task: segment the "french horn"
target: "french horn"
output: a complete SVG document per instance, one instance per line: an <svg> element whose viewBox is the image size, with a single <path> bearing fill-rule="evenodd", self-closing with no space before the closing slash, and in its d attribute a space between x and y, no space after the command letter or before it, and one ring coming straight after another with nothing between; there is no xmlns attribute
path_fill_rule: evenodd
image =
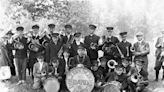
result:
<svg viewBox="0 0 164 92"><path fill-rule="evenodd" d="M31 42L28 46L30 50L35 51L35 52L39 51L39 46L36 44L32 43Z"/></svg>

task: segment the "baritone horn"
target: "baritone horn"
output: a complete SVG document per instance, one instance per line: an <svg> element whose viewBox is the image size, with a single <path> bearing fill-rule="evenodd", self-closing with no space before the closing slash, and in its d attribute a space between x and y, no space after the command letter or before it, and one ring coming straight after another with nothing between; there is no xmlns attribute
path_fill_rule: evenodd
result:
<svg viewBox="0 0 164 92"><path fill-rule="evenodd" d="M39 49L39 45L38 44L30 43L28 46L30 50L37 52Z"/></svg>

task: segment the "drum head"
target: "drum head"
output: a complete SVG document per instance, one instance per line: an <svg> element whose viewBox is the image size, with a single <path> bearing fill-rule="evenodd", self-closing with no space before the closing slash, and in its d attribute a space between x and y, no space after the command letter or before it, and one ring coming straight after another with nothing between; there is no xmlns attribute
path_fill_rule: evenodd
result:
<svg viewBox="0 0 164 92"><path fill-rule="evenodd" d="M70 92L91 92L94 87L94 81L95 83L94 77L92 73L89 69L80 67L78 67L71 69L67 74L66 78L66 82L67 88L68 88Z"/></svg>
<svg viewBox="0 0 164 92"><path fill-rule="evenodd" d="M46 92L58 92L60 88L60 85L57 79L54 77L55 78L50 78L46 79L44 85L43 85Z"/></svg>
<svg viewBox="0 0 164 92"><path fill-rule="evenodd" d="M120 92L120 89L114 85L110 84L106 86L105 87L103 91L104 92Z"/></svg>

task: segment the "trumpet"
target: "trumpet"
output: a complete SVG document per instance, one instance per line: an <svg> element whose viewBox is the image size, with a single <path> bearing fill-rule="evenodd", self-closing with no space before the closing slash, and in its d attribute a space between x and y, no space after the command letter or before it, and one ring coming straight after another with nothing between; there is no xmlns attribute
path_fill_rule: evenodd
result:
<svg viewBox="0 0 164 92"><path fill-rule="evenodd" d="M110 60L107 62L107 66L111 69L114 69L117 64L118 66L118 63L114 60Z"/></svg>

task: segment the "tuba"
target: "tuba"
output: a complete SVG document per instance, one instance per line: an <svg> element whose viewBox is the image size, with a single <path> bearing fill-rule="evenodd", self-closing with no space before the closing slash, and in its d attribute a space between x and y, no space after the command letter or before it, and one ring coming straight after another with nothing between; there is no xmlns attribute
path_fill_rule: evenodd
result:
<svg viewBox="0 0 164 92"><path fill-rule="evenodd" d="M114 60L110 60L107 62L107 66L111 69L114 69L117 64L118 66L118 63Z"/></svg>

